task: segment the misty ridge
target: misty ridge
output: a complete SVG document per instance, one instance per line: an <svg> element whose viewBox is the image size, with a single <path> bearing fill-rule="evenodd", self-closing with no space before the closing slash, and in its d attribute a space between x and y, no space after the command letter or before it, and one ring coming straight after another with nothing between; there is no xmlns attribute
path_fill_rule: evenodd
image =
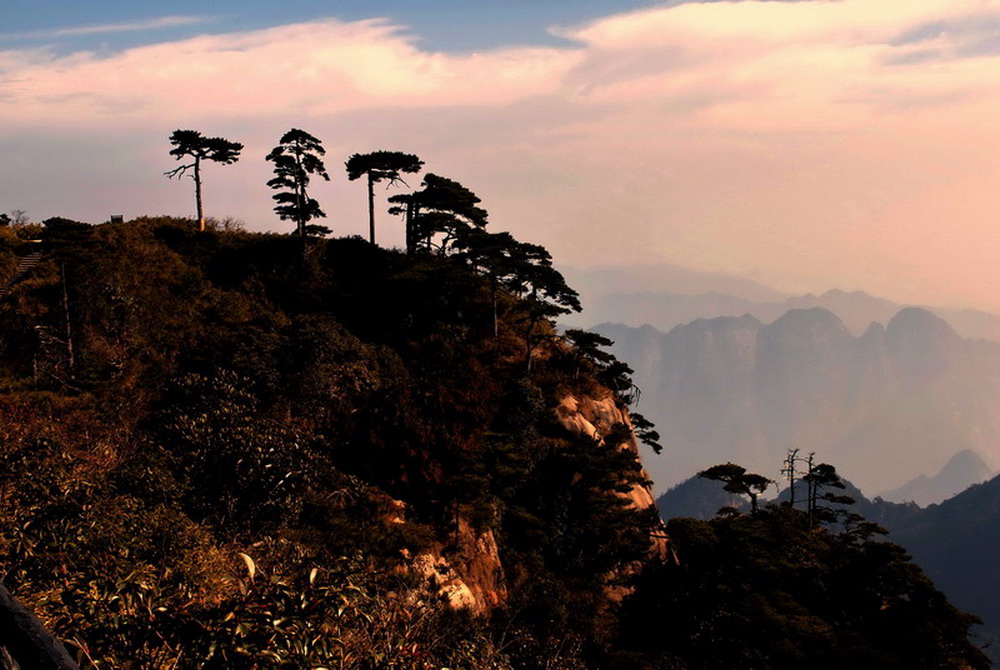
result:
<svg viewBox="0 0 1000 670"><path fill-rule="evenodd" d="M768 324L750 314L696 320L664 332L647 325L638 328L609 322L593 329L615 341L613 352L636 369L635 379L642 391L640 408L669 435L664 462L648 459L649 469L660 491L720 460L733 460L768 474L785 450L798 447L819 452L871 496L898 488L919 477L935 475L957 453L970 450L982 457L990 473L1000 458L1000 342L965 339L947 322L923 308L901 307L885 324L873 322L858 336L829 308L790 309Z"/></svg>
<svg viewBox="0 0 1000 670"><path fill-rule="evenodd" d="M903 310L885 327L874 325L861 337L852 336L833 313L819 308L791 311L767 326L751 316L700 320L663 334L654 329L605 324L595 330L615 341L614 353L636 369L635 379L643 391L640 408L662 427L670 427L664 468L655 458L648 462L655 483L665 486L721 460L734 460L767 473L786 448L803 446L837 462L841 470L864 490L877 493L900 486L921 474L935 474L952 455L971 448L989 461L997 456L1000 343L963 340L943 321L916 307Z"/></svg>
<svg viewBox="0 0 1000 670"><path fill-rule="evenodd" d="M636 326L649 325L664 332L697 319L750 314L763 323L770 323L791 309L824 308L836 314L853 335L862 335L873 322L885 324L904 307L915 306L924 308L946 321L964 338L1000 340L1000 315L980 310L906 304L875 296L860 290L848 291L834 288L818 294L795 295L774 289L757 282L721 273L700 271L666 264L656 264L629 268L567 269L564 273L584 298L585 312L566 322L589 325L606 322Z"/></svg>

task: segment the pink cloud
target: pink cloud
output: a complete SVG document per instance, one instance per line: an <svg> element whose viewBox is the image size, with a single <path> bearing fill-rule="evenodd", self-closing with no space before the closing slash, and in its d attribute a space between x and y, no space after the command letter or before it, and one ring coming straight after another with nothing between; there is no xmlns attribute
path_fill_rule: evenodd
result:
<svg viewBox="0 0 1000 670"><path fill-rule="evenodd" d="M574 41L565 48L508 48L463 55L428 51L405 29L380 19L352 23L323 21L146 46L105 57L85 53L60 58L44 51L0 53L0 148L16 160L0 166L0 202L43 213L55 188L66 205L56 213L70 214L73 207L105 217L108 205L92 193L112 193L121 179L115 209L188 213L187 190L158 174L169 166L164 137L175 127L193 127L246 142L245 161L210 174L208 198L217 212L238 215L260 226L274 224L262 157L286 128L299 125L325 139L333 157L383 147L418 152L432 171L457 177L482 195L495 226L547 245L561 261L577 264L663 260L710 269L754 273L788 290L863 289L904 300L953 302L1000 309L991 269L1000 238L996 217L1000 171L992 157L1000 154L1000 56L967 45L989 33L1000 2L855 0L789 3L746 1L671 5L619 15L560 32ZM67 158L92 136L97 147L112 146L124 166L108 167L99 187L79 170L80 158L33 167L29 136L40 144L62 142ZM319 194L338 232L363 232L363 201L351 184L334 182ZM963 31L925 27L963 25ZM384 240L396 240L388 223Z"/></svg>
<svg viewBox="0 0 1000 670"><path fill-rule="evenodd" d="M264 118L293 110L306 117L386 104L394 107L504 103L548 88L572 63L574 54L553 49L516 49L455 56L420 51L399 28L380 20L350 23L323 21L237 34L203 36L181 41L137 48L107 57L83 52L59 59L12 54L0 62L0 93L7 103L0 107L0 119L33 126L72 117L82 124L124 120L128 123L202 115L220 118Z"/></svg>

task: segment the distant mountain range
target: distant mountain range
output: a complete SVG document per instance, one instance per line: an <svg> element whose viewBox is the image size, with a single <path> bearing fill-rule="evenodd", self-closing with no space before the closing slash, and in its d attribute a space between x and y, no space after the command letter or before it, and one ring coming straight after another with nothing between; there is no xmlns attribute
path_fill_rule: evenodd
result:
<svg viewBox="0 0 1000 670"><path fill-rule="evenodd" d="M891 530L890 539L903 545L957 607L982 616L985 622L982 639L993 643L987 651L1000 663L1000 566L1000 477L991 478L1000 462L1000 316L979 311L907 306L861 292L829 291L820 295L792 296L749 280L667 266L647 266L625 270L569 271L565 275L584 297L585 313L571 326L589 326L616 341L613 352L636 369L635 379L642 390L639 411L656 422L666 449L662 457L644 453L644 461L660 495L657 504L664 519L677 516L712 517L721 507L741 504L718 483L689 477L712 464L733 461L776 480L787 448L812 451L862 487L848 486L856 511ZM871 500L861 490L883 492Z"/></svg>
<svg viewBox="0 0 1000 670"><path fill-rule="evenodd" d="M858 291L847 292L835 289L818 295L809 294L798 296L780 292L753 281L716 273L703 272L667 265L651 265L624 269L609 268L588 270L570 269L566 274L568 280L583 296L585 310L570 325L585 326L606 322L637 326L648 324L664 332L697 319L749 315L764 323L770 323L791 309L823 308L835 313L853 335L862 335L873 322L885 324L906 305ZM924 306L927 310L945 320L964 338L1000 340L1000 315L977 310Z"/></svg>
<svg viewBox="0 0 1000 670"><path fill-rule="evenodd" d="M664 333L654 328L604 324L593 329L615 341L613 352L636 369L635 379L642 390L639 410L656 423L667 447L664 457L647 456L647 468L660 491L713 464L730 460L774 478L787 448L815 451L866 490L886 492L922 475L938 472L951 457L964 450L976 450L989 464L1000 462L1000 343L962 339L946 321L921 308L903 308L883 326L874 323L860 336L853 335L837 315L824 308L792 309L768 325L752 316L699 319Z"/></svg>

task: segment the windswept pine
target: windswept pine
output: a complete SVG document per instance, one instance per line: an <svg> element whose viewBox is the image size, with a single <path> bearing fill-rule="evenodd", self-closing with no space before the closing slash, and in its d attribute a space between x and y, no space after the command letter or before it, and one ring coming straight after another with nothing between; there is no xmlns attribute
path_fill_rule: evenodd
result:
<svg viewBox="0 0 1000 670"><path fill-rule="evenodd" d="M274 209L281 219L295 222L299 236L304 240L308 232L321 232L328 235L330 230L324 227L320 230L308 231L310 221L316 218L325 218L326 214L320 208L318 201L308 195L307 189L313 175L329 181L330 177L321 158L326 153L321 141L307 132L293 128L282 136L279 144L267 155L266 160L273 163L275 176L266 183L269 187L278 191L271 197L278 203Z"/></svg>
<svg viewBox="0 0 1000 670"><path fill-rule="evenodd" d="M202 181L202 162L206 160L223 164L231 164L238 161L243 147L241 143L231 141L221 137L204 137L200 131L177 129L170 135L170 143L175 147L169 151L170 155L181 161L187 159L191 161L164 173L166 177L181 179L190 169L195 188L197 218L199 230L205 231L206 220L203 210Z"/></svg>

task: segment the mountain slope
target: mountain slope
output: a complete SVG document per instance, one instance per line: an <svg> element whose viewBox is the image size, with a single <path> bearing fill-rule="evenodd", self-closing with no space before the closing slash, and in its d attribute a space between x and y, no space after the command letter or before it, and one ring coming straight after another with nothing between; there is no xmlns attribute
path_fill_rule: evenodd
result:
<svg viewBox="0 0 1000 670"><path fill-rule="evenodd" d="M909 519L892 525L891 538L906 547L927 573L957 606L983 617L992 640L1000 639L1000 569L995 558L1000 550L1000 478L994 478L984 483L973 486L938 505L932 505Z"/></svg>
<svg viewBox="0 0 1000 670"><path fill-rule="evenodd" d="M856 500L845 508L889 529L888 539L903 546L923 570L957 607L982 617L983 625L977 634L977 643L991 643L986 651L995 658L1000 637L1000 573L995 558L1000 549L1000 477L995 477L984 483L974 485L941 503L922 508L912 503L898 504L878 498L870 499L846 480L846 489L837 491ZM693 478L660 496L656 502L664 519L687 516L706 521L716 515L708 509L728 495L722 492L722 483ZM779 500L788 501L787 493L783 492Z"/></svg>
<svg viewBox="0 0 1000 670"><path fill-rule="evenodd" d="M45 260L0 303L0 550L4 583L66 642L74 655L99 667L255 668L260 667L512 667L568 649L575 663L600 656L614 633L608 610L626 575L665 551L623 401L598 381L603 364L551 336L553 305L534 302L485 273L486 262L460 253L403 255L357 239L311 240L230 231L198 233L188 221L147 219L96 226L52 219L41 231L0 230L0 249L17 249L19 234L43 234ZM499 649L489 629L494 616L517 640L517 648ZM544 263L532 280L558 287L559 274ZM17 253L2 253L0 263L15 264ZM504 264L508 275L527 269ZM584 650L582 640L604 640Z"/></svg>
<svg viewBox="0 0 1000 670"><path fill-rule="evenodd" d="M898 488L879 495L886 500L900 502L912 501L924 507L941 502L956 495L973 485L985 482L995 474L976 452L969 450L964 450L952 457L939 472L931 477L921 475Z"/></svg>
<svg viewBox="0 0 1000 670"><path fill-rule="evenodd" d="M628 372L585 333L558 335L548 318L575 301L542 248L478 231L459 248L402 254L355 239L322 240L216 231L196 233L191 221L145 219L93 227L64 220L46 222L44 261L0 303L0 554L5 584L56 633L84 667L245 669L291 667L505 670L512 668L732 668L748 657L762 670L783 668L808 658L859 664L878 657L886 668L944 665L959 658L978 670L984 659L964 638L971 619L951 607L896 547L809 529L801 516L733 518L673 541L657 518L630 424ZM666 625L668 634L636 639L634 630ZM937 631L915 645L899 631ZM810 321L795 317L787 327L811 332ZM785 547L809 539L807 550L794 556ZM807 577L779 584L773 574ZM662 604L692 602L663 614ZM750 587L754 603L737 593ZM0 230L0 249L12 232Z"/></svg>

